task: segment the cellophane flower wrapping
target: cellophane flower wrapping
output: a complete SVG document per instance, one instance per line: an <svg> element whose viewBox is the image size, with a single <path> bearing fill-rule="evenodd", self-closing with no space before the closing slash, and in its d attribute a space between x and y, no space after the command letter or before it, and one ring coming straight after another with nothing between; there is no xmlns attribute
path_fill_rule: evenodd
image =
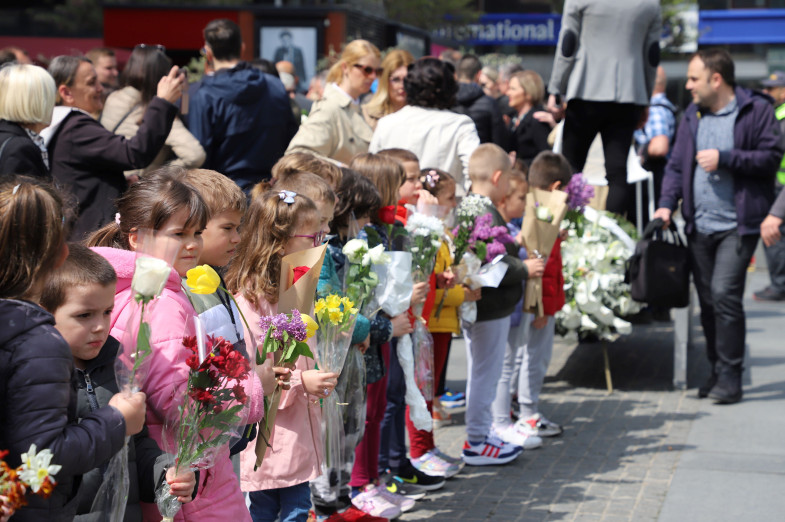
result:
<svg viewBox="0 0 785 522"><path fill-rule="evenodd" d="M188 323L188 333L183 337L181 355L189 369L186 384L175 384L172 397L178 404L176 417L165 419L162 435L163 450L175 455L175 465L177 470L210 468L219 458L228 458L230 439L240 436L247 420L249 405L248 393L252 388L253 375L250 361L228 341L220 337L207 336L199 318L195 317ZM159 511L165 520L172 519L182 505L170 494L168 485L164 482L156 491L156 501Z"/></svg>
<svg viewBox="0 0 785 522"><path fill-rule="evenodd" d="M119 339L121 346L115 361L115 373L118 386L122 393L133 393L143 389L148 374L153 349L151 343L152 333L149 318L153 316L159 297L165 286L171 272L173 264L180 247L178 241L166 234L148 229L140 229L137 233L137 248L135 252L135 267L131 285L134 298L128 305L130 312L123 339ZM107 462L101 485L95 496L91 509L91 513L98 513L102 520L122 521L125 515L130 481L128 466L128 436L123 447Z"/></svg>
<svg viewBox="0 0 785 522"><path fill-rule="evenodd" d="M391 317L399 315L409 308L413 289L412 270L412 255L408 252L393 251L386 254L390 257L390 263L373 265L373 271L377 274L379 281L372 299L363 307L363 314L371 318L378 310L382 310Z"/></svg>
<svg viewBox="0 0 785 522"><path fill-rule="evenodd" d="M614 232L623 228L632 229L631 225L622 221L619 217L604 212L593 216L597 219L587 219L579 237L577 227L569 227L569 237L562 245L563 270L565 281L565 306L555 314L557 333L563 336L574 335L580 339L593 338L611 342L622 335L631 333L631 324L622 318L640 311L641 305L630 298L629 285L624 282L625 264L633 252L628 243L619 238Z"/></svg>

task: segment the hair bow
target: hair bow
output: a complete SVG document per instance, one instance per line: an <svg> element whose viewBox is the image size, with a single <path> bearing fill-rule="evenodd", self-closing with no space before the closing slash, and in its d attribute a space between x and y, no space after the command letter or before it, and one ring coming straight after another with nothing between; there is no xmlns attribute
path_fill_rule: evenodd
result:
<svg viewBox="0 0 785 522"><path fill-rule="evenodd" d="M285 202L286 203L290 205L294 203L294 198L297 194L298 193L292 191L286 190L281 190L279 193L279 198Z"/></svg>
<svg viewBox="0 0 785 522"><path fill-rule="evenodd" d="M431 188L434 188L439 181L440 179L439 173L434 170L431 170L425 175L427 185Z"/></svg>

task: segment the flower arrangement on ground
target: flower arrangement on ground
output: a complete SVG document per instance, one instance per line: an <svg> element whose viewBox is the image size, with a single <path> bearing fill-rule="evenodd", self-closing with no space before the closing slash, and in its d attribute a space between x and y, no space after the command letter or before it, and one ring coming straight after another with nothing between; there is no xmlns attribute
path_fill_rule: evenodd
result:
<svg viewBox="0 0 785 522"><path fill-rule="evenodd" d="M221 337L201 336L197 330L197 335L183 337L182 345L188 354L185 362L189 369L184 399L178 409L180 414L177 419L166 424L164 442L176 447L176 466L178 470L190 468L207 468L211 466L217 454L225 449L231 437L238 436L246 420L248 399L246 383L251 371L250 361L228 341ZM160 512L165 520L170 519L180 510L180 503L170 493L166 484L162 484L157 493L156 500Z"/></svg>
<svg viewBox="0 0 785 522"><path fill-rule="evenodd" d="M0 451L0 498L0 507L15 511L28 504L25 494L29 490L43 498L49 498L56 484L53 478L61 469L61 465L51 464L53 455L50 449L44 449L39 452L35 444L31 444L27 452L21 455L21 465L16 468L11 468L3 459L9 454L7 450Z"/></svg>

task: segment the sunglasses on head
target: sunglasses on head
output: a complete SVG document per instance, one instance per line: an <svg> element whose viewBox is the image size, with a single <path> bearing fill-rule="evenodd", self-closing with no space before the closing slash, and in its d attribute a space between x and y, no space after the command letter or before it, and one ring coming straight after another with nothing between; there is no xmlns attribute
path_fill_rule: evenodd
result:
<svg viewBox="0 0 785 522"><path fill-rule="evenodd" d="M353 67L360 69L367 77L374 73L378 76L382 75L383 68L374 68L370 66L364 66L360 64L353 64Z"/></svg>
<svg viewBox="0 0 785 522"><path fill-rule="evenodd" d="M142 43L135 46L136 48L145 49L150 48L154 48L163 53L166 53L166 47L160 44L146 44Z"/></svg>

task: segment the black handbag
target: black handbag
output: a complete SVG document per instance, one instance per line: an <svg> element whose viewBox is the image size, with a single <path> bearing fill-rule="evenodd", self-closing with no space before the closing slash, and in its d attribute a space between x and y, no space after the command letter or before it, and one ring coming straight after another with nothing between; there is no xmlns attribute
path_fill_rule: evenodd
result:
<svg viewBox="0 0 785 522"><path fill-rule="evenodd" d="M628 261L625 280L631 287L631 297L635 300L653 306L669 308L679 308L689 306L689 274L690 268L688 251L685 240L681 236L672 221L667 232L662 229L664 222L659 218L649 223L644 232L643 238L637 243L635 253Z"/></svg>

